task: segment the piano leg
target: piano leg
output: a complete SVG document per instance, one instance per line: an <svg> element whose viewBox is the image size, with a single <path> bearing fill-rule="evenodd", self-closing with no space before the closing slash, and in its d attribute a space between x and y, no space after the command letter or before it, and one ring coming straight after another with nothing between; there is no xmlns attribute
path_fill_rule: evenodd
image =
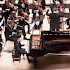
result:
<svg viewBox="0 0 70 70"><path fill-rule="evenodd" d="M36 67L37 63L37 57L34 57L34 64Z"/></svg>

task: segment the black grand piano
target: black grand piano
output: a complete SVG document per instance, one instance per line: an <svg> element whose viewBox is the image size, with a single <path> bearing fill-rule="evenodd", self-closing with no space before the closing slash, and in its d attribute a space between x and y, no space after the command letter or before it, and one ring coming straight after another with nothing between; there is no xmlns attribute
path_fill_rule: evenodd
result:
<svg viewBox="0 0 70 70"><path fill-rule="evenodd" d="M55 53L65 51L69 51L70 49L70 31L52 31L54 32L46 31L42 31L41 34L42 48L46 50L46 54L47 53L51 52L49 53Z"/></svg>
<svg viewBox="0 0 70 70"><path fill-rule="evenodd" d="M36 58L42 56L43 56L48 53L57 53L65 51L69 51L70 49L70 31L41 31L41 35L33 35L31 36L30 45L30 55L32 58L33 56L36 62Z"/></svg>

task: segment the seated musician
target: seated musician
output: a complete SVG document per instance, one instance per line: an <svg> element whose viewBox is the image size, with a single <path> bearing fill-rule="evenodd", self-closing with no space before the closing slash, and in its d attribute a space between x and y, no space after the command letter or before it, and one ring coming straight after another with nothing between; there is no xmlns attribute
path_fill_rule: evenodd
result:
<svg viewBox="0 0 70 70"><path fill-rule="evenodd" d="M10 15L8 19L13 20L17 26L16 29L18 30L22 30L23 36L24 34L24 40L26 35L24 28L24 27L19 25L19 19L21 19L21 16L17 16L16 13L16 11L12 11L12 13Z"/></svg>
<svg viewBox="0 0 70 70"><path fill-rule="evenodd" d="M23 10L22 8L19 12L19 16L21 16L20 20L19 21L19 25L24 27L26 24L28 27L28 32L26 33L30 34L29 30L30 32L30 27L29 23L24 20L27 20L28 16L28 14L23 11Z"/></svg>
<svg viewBox="0 0 70 70"><path fill-rule="evenodd" d="M24 12L27 12L25 13L30 14L28 4L29 6L28 1L29 0L22 0L20 4L18 6L20 11L21 8L22 10L23 8ZM21 0L19 0L19 1L20 1Z"/></svg>
<svg viewBox="0 0 70 70"><path fill-rule="evenodd" d="M17 9L14 5L10 3L10 0L5 0L5 4L2 5L3 13L4 18L5 16L5 21L7 24L7 20L9 16L12 11Z"/></svg>
<svg viewBox="0 0 70 70"><path fill-rule="evenodd" d="M16 11L12 11L8 18L8 19L12 20L16 22L18 22L21 17L22 16L15 15L18 13Z"/></svg>
<svg viewBox="0 0 70 70"><path fill-rule="evenodd" d="M38 10L39 18L41 14L42 15L43 15L43 11L45 8L45 0L39 0L34 3L35 8L34 6L32 10L33 12L33 17L32 22L35 20L36 16L36 10ZM40 22L37 28L37 25L35 23L35 29L37 29L38 27L39 30L43 22L43 20L40 20Z"/></svg>
<svg viewBox="0 0 70 70"><path fill-rule="evenodd" d="M21 47L25 45L21 45L20 41L21 43L21 38L19 37L17 37L14 44L14 48L17 55L16 56L23 54L23 57L25 53L26 55L29 63L30 61L30 60L28 56L28 54L25 49L24 49Z"/></svg>
<svg viewBox="0 0 70 70"><path fill-rule="evenodd" d="M19 33L19 31L13 27L15 27L15 24L13 20L8 20L8 22L5 26L5 34L6 40L16 41L15 40L16 38L20 36Z"/></svg>
<svg viewBox="0 0 70 70"><path fill-rule="evenodd" d="M27 22L29 18L29 13L28 4L28 0L21 0L23 1L19 0L18 5L18 15L21 16L19 23L20 26L24 26L22 27L24 28L26 24L28 26L28 30L27 33L29 33L30 29L29 23Z"/></svg>

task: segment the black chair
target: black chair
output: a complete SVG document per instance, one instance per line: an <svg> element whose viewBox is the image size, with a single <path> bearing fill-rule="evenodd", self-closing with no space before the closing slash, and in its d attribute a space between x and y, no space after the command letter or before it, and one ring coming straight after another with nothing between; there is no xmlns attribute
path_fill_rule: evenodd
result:
<svg viewBox="0 0 70 70"><path fill-rule="evenodd" d="M13 48L12 53L13 63L15 61L19 61L20 62L21 57L21 53L14 49Z"/></svg>

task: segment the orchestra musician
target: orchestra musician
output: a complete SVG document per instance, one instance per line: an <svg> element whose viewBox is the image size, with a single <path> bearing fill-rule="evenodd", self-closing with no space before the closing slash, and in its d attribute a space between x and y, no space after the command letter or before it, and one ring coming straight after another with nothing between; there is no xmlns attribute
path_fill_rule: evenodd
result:
<svg viewBox="0 0 70 70"><path fill-rule="evenodd" d="M3 13L4 18L5 16L5 21L7 25L7 20L9 16L12 11L17 9L17 7L16 7L12 4L11 4L9 0L5 0L5 4L2 5Z"/></svg>
<svg viewBox="0 0 70 70"><path fill-rule="evenodd" d="M8 20L8 22L5 26L5 36L6 40L8 40L15 41L17 37L21 36L19 35L19 31L16 29L15 28L15 24L13 20Z"/></svg>
<svg viewBox="0 0 70 70"><path fill-rule="evenodd" d="M34 6L32 10L33 14L33 17L32 22L35 20L36 16L36 10L38 10L38 12L39 16L43 15L43 12L45 8L45 0L37 0L34 4L35 8ZM39 30L43 22L43 20L40 20L40 22L37 28L37 25L35 23L35 29L37 29L38 27Z"/></svg>
<svg viewBox="0 0 70 70"><path fill-rule="evenodd" d="M19 20L20 18L21 20L21 16L18 16L16 11L12 11L8 18L9 19L13 20L14 22L18 22Z"/></svg>
<svg viewBox="0 0 70 70"><path fill-rule="evenodd" d="M22 25L24 29L25 25L29 26L28 27L28 31L26 32L30 34L29 30L30 32L30 26L28 22L30 12L29 14L28 2L28 0L19 0L18 9L18 15L21 16L20 21L19 19L19 24L21 27Z"/></svg>
<svg viewBox="0 0 70 70"><path fill-rule="evenodd" d="M28 1L29 0L21 0L23 1L19 0L20 2L20 4L18 6L19 10L22 9L23 9L25 15L26 12L29 16L30 12L29 14L29 9L28 4L29 6Z"/></svg>
<svg viewBox="0 0 70 70"><path fill-rule="evenodd" d="M25 39L26 34L24 28L25 27L18 25L20 24L19 21L22 17L21 16L17 16L16 13L16 11L12 11L12 12L9 17L9 20L13 20L15 23L17 27L15 28L18 30L22 30L22 32L24 36Z"/></svg>
<svg viewBox="0 0 70 70"><path fill-rule="evenodd" d="M27 20L28 16L26 13L24 16L24 11L21 9L19 12L19 16L21 16L21 19L19 19L19 24L21 27L22 25L24 29L25 25L29 26L28 27L28 29L27 33L30 34L29 30L30 32L30 27L29 23L24 20Z"/></svg>
<svg viewBox="0 0 70 70"><path fill-rule="evenodd" d="M14 43L14 46L15 52L18 56L19 55L23 54L23 57L25 53L26 55L29 63L30 61L28 54L26 50L21 47L25 45L21 45L21 40L19 36L18 39L17 37Z"/></svg>

